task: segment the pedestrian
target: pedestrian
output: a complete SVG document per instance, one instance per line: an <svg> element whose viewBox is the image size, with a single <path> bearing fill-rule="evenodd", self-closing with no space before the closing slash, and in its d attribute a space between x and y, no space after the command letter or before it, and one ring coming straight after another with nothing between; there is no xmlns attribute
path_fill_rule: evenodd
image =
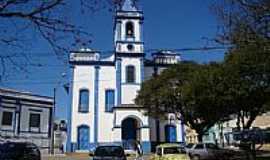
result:
<svg viewBox="0 0 270 160"><path fill-rule="evenodd" d="M136 148L136 160L142 160L143 152L140 142L136 141L136 146L135 144Z"/></svg>

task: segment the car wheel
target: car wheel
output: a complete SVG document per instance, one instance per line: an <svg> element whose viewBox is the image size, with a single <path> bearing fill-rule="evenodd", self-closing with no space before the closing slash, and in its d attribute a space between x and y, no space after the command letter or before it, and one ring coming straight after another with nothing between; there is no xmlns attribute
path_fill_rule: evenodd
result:
<svg viewBox="0 0 270 160"><path fill-rule="evenodd" d="M200 157L197 155L196 155L192 157L192 160L200 160Z"/></svg>

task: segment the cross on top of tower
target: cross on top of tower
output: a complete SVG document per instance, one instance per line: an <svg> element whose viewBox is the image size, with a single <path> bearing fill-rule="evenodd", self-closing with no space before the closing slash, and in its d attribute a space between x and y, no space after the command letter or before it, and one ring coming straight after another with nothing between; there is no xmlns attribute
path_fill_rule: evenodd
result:
<svg viewBox="0 0 270 160"><path fill-rule="evenodd" d="M138 11L138 9L137 8L134 0L124 0L124 2L121 9L123 11Z"/></svg>

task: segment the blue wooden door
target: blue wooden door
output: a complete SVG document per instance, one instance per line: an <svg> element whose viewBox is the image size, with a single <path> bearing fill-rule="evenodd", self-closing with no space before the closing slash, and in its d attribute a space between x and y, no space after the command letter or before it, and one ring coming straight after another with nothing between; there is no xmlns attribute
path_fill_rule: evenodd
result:
<svg viewBox="0 0 270 160"><path fill-rule="evenodd" d="M89 127L87 126L82 126L78 128L78 149L81 150L88 150L89 142Z"/></svg>
<svg viewBox="0 0 270 160"><path fill-rule="evenodd" d="M166 126L165 127L165 141L171 143L176 142L176 127L172 125L168 125Z"/></svg>
<svg viewBox="0 0 270 160"><path fill-rule="evenodd" d="M137 138L137 133L136 120L131 118L127 118L129 119L124 120L122 124L122 140L136 140Z"/></svg>

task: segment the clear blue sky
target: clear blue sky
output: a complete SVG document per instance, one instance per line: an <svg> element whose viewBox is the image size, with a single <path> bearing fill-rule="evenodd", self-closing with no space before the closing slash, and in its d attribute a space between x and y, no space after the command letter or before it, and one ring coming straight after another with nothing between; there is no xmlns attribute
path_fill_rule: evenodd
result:
<svg viewBox="0 0 270 160"><path fill-rule="evenodd" d="M145 0L141 1L141 6L143 9L145 18L144 29L144 33L145 49L174 49L203 47L207 45L212 46L205 38L211 39L215 37L217 32L217 18L210 12L209 7L211 0ZM6 87L48 96L53 96L53 88L57 87L56 99L57 106L56 111L57 117L66 118L69 99L62 86L62 85L68 81L70 71L69 66L65 61L67 56L59 59L54 55L45 41L37 38L36 42L30 49L32 61L40 63L44 66L40 67L31 67L29 74L17 72L12 74L0 84L2 87ZM113 48L113 14L106 9L103 9L87 17L81 18L76 10L72 10L68 11L64 14L69 14L74 21L75 22L85 27L85 29L93 35L92 44L88 47L103 51L111 51ZM192 60L200 62L219 61L223 60L224 54L224 51L217 51L182 52L182 60ZM67 77L61 77L62 73L66 73Z"/></svg>

